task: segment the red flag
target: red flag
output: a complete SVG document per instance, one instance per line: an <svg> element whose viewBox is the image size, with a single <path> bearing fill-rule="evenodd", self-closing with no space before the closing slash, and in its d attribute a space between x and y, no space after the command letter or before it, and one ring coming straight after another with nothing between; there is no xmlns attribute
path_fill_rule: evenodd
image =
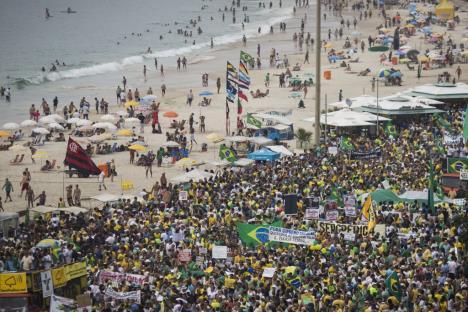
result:
<svg viewBox="0 0 468 312"><path fill-rule="evenodd" d="M75 169L84 174L91 175L99 175L101 171L87 154L85 150L76 142L71 138L69 138L67 149L66 157L64 161L64 164L70 167Z"/></svg>
<svg viewBox="0 0 468 312"><path fill-rule="evenodd" d="M243 109L242 104L240 99L238 99L237 104L238 104L237 107L237 111L238 115L241 115L243 111Z"/></svg>
<svg viewBox="0 0 468 312"><path fill-rule="evenodd" d="M241 91L243 90L239 89L238 92L238 97L242 99L247 102L248 102L248 99L246 94Z"/></svg>

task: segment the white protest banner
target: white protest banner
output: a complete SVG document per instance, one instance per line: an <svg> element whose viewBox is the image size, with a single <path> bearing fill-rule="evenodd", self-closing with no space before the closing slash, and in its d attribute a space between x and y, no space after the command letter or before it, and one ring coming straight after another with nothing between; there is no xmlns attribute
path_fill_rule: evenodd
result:
<svg viewBox="0 0 468 312"><path fill-rule="evenodd" d="M207 254L207 248L201 247L199 249L199 253L202 254Z"/></svg>
<svg viewBox="0 0 468 312"><path fill-rule="evenodd" d="M328 147L328 153L331 155L336 156L338 154L338 150L337 146L332 146Z"/></svg>
<svg viewBox="0 0 468 312"><path fill-rule="evenodd" d="M146 281L146 277L142 275L132 274L127 274L115 272L107 271L100 271L99 274L99 282L101 283L105 283L106 281L115 282L119 283L123 281L126 281L130 283L142 286Z"/></svg>
<svg viewBox="0 0 468 312"><path fill-rule="evenodd" d="M41 276L41 280L43 297L44 298L50 297L53 293L52 277L51 270L47 270L40 273Z"/></svg>
<svg viewBox="0 0 468 312"><path fill-rule="evenodd" d="M306 209L304 218L308 220L318 220L319 218L320 213L320 209L319 209L310 208Z"/></svg>
<svg viewBox="0 0 468 312"><path fill-rule="evenodd" d="M140 303L141 298L141 294L140 290L136 291L126 292L118 292L109 287L108 287L105 292L105 297L109 297L116 300L134 300L138 303Z"/></svg>
<svg viewBox="0 0 468 312"><path fill-rule="evenodd" d="M308 245L312 245L316 235L312 232L308 232L296 230L270 226L269 229L269 240L272 241L287 243L293 244Z"/></svg>
<svg viewBox="0 0 468 312"><path fill-rule="evenodd" d="M348 217L355 217L356 215L356 210L354 206L346 206L344 207L345 213L345 215Z"/></svg>
<svg viewBox="0 0 468 312"><path fill-rule="evenodd" d="M212 251L212 258L217 259L226 259L227 257L228 249L227 251L227 246L218 246L214 245Z"/></svg>
<svg viewBox="0 0 468 312"><path fill-rule="evenodd" d="M326 212L326 220L329 221L335 221L337 220L339 215L338 210L330 210Z"/></svg>
<svg viewBox="0 0 468 312"><path fill-rule="evenodd" d="M368 225L344 224L333 222L324 221L320 221L316 224L318 224L318 231L321 232L325 232L331 234L348 233L352 233L360 235L367 235L368 233Z"/></svg>
<svg viewBox="0 0 468 312"><path fill-rule="evenodd" d="M187 201L188 199L188 192L186 191L180 191L179 194L179 201Z"/></svg>
<svg viewBox="0 0 468 312"><path fill-rule="evenodd" d="M262 274L262 277L270 278L274 278L273 277L276 271L276 268L264 268L264 270Z"/></svg>
<svg viewBox="0 0 468 312"><path fill-rule="evenodd" d="M184 249L179 251L178 258L180 262L190 262L191 258L191 249Z"/></svg>
<svg viewBox="0 0 468 312"><path fill-rule="evenodd" d="M347 195L345 196L344 197L344 206L347 207L353 207L354 209L356 202L356 200L354 195Z"/></svg>
<svg viewBox="0 0 468 312"><path fill-rule="evenodd" d="M384 224L376 224L374 228L374 233L379 233L380 238L385 238L386 236L386 225Z"/></svg>
<svg viewBox="0 0 468 312"><path fill-rule="evenodd" d="M183 241L185 238L185 236L183 232L177 232L172 235L172 240L175 242Z"/></svg>
<svg viewBox="0 0 468 312"><path fill-rule="evenodd" d="M460 169L460 180L468 180L468 169Z"/></svg>

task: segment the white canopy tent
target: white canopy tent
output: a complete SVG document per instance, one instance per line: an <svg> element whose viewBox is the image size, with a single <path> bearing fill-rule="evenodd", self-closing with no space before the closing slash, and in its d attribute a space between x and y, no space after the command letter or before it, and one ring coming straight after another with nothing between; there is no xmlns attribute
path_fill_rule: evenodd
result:
<svg viewBox="0 0 468 312"><path fill-rule="evenodd" d="M208 179L214 176L214 174L200 170L196 169L193 170L173 178L173 179L170 180L175 183L184 183L192 181L197 182L206 179Z"/></svg>
<svg viewBox="0 0 468 312"><path fill-rule="evenodd" d="M106 193L102 193L104 194L100 194L90 197L90 199L96 200L104 203L117 201L120 197L120 196L112 194Z"/></svg>
<svg viewBox="0 0 468 312"><path fill-rule="evenodd" d="M421 96L432 99L459 99L468 98L468 84L464 83L458 83L454 84L446 83L440 83L438 84L429 84L418 86L408 90L408 93L413 96Z"/></svg>
<svg viewBox="0 0 468 312"><path fill-rule="evenodd" d="M371 122L382 121L386 121L390 120L390 119L372 114L371 113L354 111L347 108L341 110L321 115L320 119L322 124L329 126L338 127L350 127L367 126L371 126L375 125ZM304 120L313 122L316 120L313 118L308 118Z"/></svg>
<svg viewBox="0 0 468 312"><path fill-rule="evenodd" d="M287 156L291 156L294 154L287 149L287 148L282 145L270 145L265 147L272 151L280 154L282 156L280 157Z"/></svg>
<svg viewBox="0 0 468 312"><path fill-rule="evenodd" d="M273 140L270 139L265 137L259 136L257 137L251 137L247 138L249 139L248 141L257 145L259 145L261 146L273 143Z"/></svg>

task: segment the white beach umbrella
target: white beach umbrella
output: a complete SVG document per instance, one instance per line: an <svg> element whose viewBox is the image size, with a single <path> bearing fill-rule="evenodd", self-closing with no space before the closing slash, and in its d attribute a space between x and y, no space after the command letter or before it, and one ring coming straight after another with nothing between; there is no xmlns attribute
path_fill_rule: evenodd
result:
<svg viewBox="0 0 468 312"><path fill-rule="evenodd" d="M64 117L61 116L57 114L52 114L50 115L56 122L61 123L65 122L65 121Z"/></svg>
<svg viewBox="0 0 468 312"><path fill-rule="evenodd" d="M14 130L19 129L20 126L17 123L11 122L7 123L5 123L2 128L6 130Z"/></svg>
<svg viewBox="0 0 468 312"><path fill-rule="evenodd" d="M107 121L114 121L116 119L114 115L108 114L102 116L101 115L100 120Z"/></svg>
<svg viewBox="0 0 468 312"><path fill-rule="evenodd" d="M25 120L20 123L20 126L23 127L32 127L37 125L37 122L33 120L28 120L30 119L26 120Z"/></svg>
<svg viewBox="0 0 468 312"><path fill-rule="evenodd" d="M39 123L43 124L47 124L55 122L57 122L53 116L49 115L47 116L42 117L39 119Z"/></svg>
<svg viewBox="0 0 468 312"><path fill-rule="evenodd" d="M34 133L41 134L48 134L51 132L45 128L41 127L39 127L32 129L33 134Z"/></svg>
<svg viewBox="0 0 468 312"><path fill-rule="evenodd" d="M81 118L74 117L72 118L67 119L67 123L70 124L76 124L80 119Z"/></svg>
<svg viewBox="0 0 468 312"><path fill-rule="evenodd" d="M141 121L137 118L133 117L131 118L127 118L125 119L125 123L133 124L138 123Z"/></svg>
<svg viewBox="0 0 468 312"><path fill-rule="evenodd" d="M107 129L113 131L114 131L118 128L115 125L109 122L99 122L92 125L92 127L96 129L98 128L103 129Z"/></svg>
<svg viewBox="0 0 468 312"><path fill-rule="evenodd" d="M168 141L164 143L161 145L164 147L179 147L179 143L178 143L174 141Z"/></svg>
<svg viewBox="0 0 468 312"><path fill-rule="evenodd" d="M52 129L60 131L64 131L65 129L65 128L56 122L52 123L51 122L48 126L49 129Z"/></svg>
<svg viewBox="0 0 468 312"><path fill-rule="evenodd" d="M87 126L91 125L92 122L90 120L82 119L78 119L80 120L76 121L76 126L79 127L83 126Z"/></svg>

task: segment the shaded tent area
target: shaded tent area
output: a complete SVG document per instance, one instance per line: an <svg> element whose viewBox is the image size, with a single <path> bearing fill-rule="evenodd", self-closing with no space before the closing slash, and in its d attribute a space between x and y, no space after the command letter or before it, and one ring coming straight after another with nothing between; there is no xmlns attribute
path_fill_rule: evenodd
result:
<svg viewBox="0 0 468 312"><path fill-rule="evenodd" d="M272 151L272 150L264 148L261 149L256 151L248 154L248 158L253 160L260 161L273 161L279 158L280 157L280 153Z"/></svg>

